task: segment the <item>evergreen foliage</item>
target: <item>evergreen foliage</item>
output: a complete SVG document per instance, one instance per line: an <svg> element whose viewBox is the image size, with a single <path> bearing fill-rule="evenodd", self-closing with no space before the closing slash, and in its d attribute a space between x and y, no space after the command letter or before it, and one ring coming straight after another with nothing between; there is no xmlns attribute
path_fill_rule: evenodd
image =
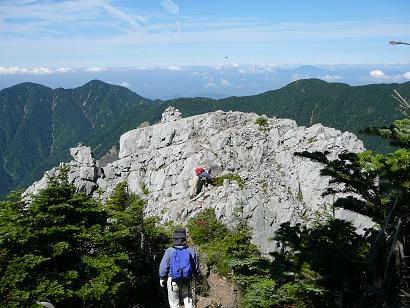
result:
<svg viewBox="0 0 410 308"><path fill-rule="evenodd" d="M117 186L113 195L107 203L107 207L81 193L76 193L74 186L67 182L67 169L62 168L58 177L50 178L48 187L35 196L30 204L25 204L18 193L11 194L6 201L0 202L0 301L7 307L31 307L35 300L48 301L59 307L95 307L124 306L142 304L148 307L158 307L160 300L157 285L157 264L153 260L155 255L160 255L170 236L157 227L155 219L143 220L144 201L126 191L126 183Z"/></svg>
<svg viewBox="0 0 410 308"><path fill-rule="evenodd" d="M388 127L377 128L373 127L365 130L366 132L379 135L388 138L392 144L401 146L401 148L391 153L383 154L375 154L369 151L357 154L351 153L341 154L335 161L327 161L325 154L311 153L299 153L299 155L308 157L324 164L321 174L331 176L330 184L340 184L336 186L331 185L324 194L332 194L340 192L355 193L349 197L339 198L334 205L343 208L368 216L377 224L363 236L369 246L367 262L368 268L367 278L361 281L360 286L363 291L362 300L374 307L406 307L410 302L409 287L410 282L408 266L405 259L409 254L409 248L405 241L409 237L410 167L410 123L409 119L395 121ZM354 285L349 285L349 290L353 290Z"/></svg>
<svg viewBox="0 0 410 308"><path fill-rule="evenodd" d="M316 220L311 225L301 224L292 225L288 222L281 225L273 238L281 244L282 250L272 254L275 258L272 264L273 276L278 282L277 286L279 295L290 288L294 291L285 297L291 303L297 303L297 307L356 307L361 301L362 291L360 287L362 282L368 280L367 273L368 268L367 261L368 243L362 236L357 234L355 229L350 222L327 217L324 221Z"/></svg>
<svg viewBox="0 0 410 308"><path fill-rule="evenodd" d="M1 302L6 303L10 306L30 306L34 300L47 300L65 307L94 303L100 301L109 301L118 288L120 283L116 278L120 270L113 260L99 250L104 241L103 235L107 216L101 205L83 194L77 194L74 187L63 180L57 179L51 179L48 188L41 191L28 206L24 206L19 197L2 203L0 210L1 214L0 229L1 273L0 286Z"/></svg>
<svg viewBox="0 0 410 308"><path fill-rule="evenodd" d="M268 120L264 117L259 117L255 120L255 124L259 125L260 127L264 127L268 125Z"/></svg>

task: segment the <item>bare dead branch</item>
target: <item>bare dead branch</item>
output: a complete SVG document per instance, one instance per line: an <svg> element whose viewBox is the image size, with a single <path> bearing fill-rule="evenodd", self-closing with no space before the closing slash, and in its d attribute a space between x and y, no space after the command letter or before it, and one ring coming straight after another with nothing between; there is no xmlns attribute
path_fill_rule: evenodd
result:
<svg viewBox="0 0 410 308"><path fill-rule="evenodd" d="M399 106L400 110L405 117L410 118L410 104L407 99L401 96L397 89L394 89L393 92L392 96L395 100L399 102Z"/></svg>
<svg viewBox="0 0 410 308"><path fill-rule="evenodd" d="M405 42L401 41L390 41L389 43L392 45L410 45L410 43Z"/></svg>

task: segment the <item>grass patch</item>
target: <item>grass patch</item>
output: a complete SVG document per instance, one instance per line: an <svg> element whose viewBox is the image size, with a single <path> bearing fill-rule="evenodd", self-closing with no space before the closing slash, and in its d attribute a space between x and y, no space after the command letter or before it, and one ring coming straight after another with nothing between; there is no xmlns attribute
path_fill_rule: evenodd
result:
<svg viewBox="0 0 410 308"><path fill-rule="evenodd" d="M242 189L245 187L245 181L238 175L234 173L226 173L226 174L216 177L213 180L213 185L218 186L222 186L225 179L227 179L231 181L236 181L239 187Z"/></svg>
<svg viewBox="0 0 410 308"><path fill-rule="evenodd" d="M140 185L140 187L144 195L149 195L150 192L148 188L144 182L141 182Z"/></svg>
<svg viewBox="0 0 410 308"><path fill-rule="evenodd" d="M265 193L269 192L268 191L269 186L268 182L264 181L262 183L262 191Z"/></svg>

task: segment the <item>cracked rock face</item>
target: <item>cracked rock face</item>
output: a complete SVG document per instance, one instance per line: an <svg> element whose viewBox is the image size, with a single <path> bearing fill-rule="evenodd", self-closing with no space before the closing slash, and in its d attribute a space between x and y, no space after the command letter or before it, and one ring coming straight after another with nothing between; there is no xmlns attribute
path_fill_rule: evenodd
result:
<svg viewBox="0 0 410 308"><path fill-rule="evenodd" d="M287 119L267 118L266 125L261 126L255 123L259 116L253 113L229 112L218 111L182 119L179 111L171 107L166 110L159 124L128 131L120 137L119 159L106 165L98 170L89 148L85 147L74 148L70 151L75 160L69 163L70 169L69 179L81 190L96 197L106 200L116 185L123 181L127 182L131 191L147 199L146 214L160 216L162 222L172 221L176 223L184 223L191 217L206 208L214 208L218 218L229 225L234 223L236 209L241 209L243 217L247 220L253 232L253 242L258 245L264 254L276 250L276 244L269 240L281 223L288 221L297 222L319 210L326 204L332 204L333 196L322 197L321 193L327 188L329 179L319 175L321 165L308 159L295 156L293 152L312 151L330 151L329 158L334 159L341 151L359 152L364 150L362 142L353 134L316 124L311 127L298 127L295 121ZM194 201L190 202L190 185L195 169L199 166L212 170L212 175L217 176L229 172L239 175L245 181L245 186L241 189L236 181L225 180L222 187L207 186L202 196ZM370 222L363 217L347 211L337 210L337 217L353 220L357 227L368 226ZM27 190L33 193L46 185L44 178ZM48 173L56 172L55 168Z"/></svg>

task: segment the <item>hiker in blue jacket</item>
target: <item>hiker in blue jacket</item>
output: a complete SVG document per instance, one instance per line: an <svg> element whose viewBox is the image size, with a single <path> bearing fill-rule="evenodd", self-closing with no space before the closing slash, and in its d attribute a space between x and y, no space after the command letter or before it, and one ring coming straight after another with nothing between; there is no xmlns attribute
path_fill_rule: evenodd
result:
<svg viewBox="0 0 410 308"><path fill-rule="evenodd" d="M165 287L165 282L168 290L168 301L171 308L179 308L179 303L181 297L184 303L184 308L192 308L193 304L191 284L191 280L195 278L198 274L199 270L196 252L191 248L187 246L187 237L185 228L177 228L173 234L172 241L173 247L168 248L165 252L160 264L159 270L160 284L161 287Z"/></svg>

